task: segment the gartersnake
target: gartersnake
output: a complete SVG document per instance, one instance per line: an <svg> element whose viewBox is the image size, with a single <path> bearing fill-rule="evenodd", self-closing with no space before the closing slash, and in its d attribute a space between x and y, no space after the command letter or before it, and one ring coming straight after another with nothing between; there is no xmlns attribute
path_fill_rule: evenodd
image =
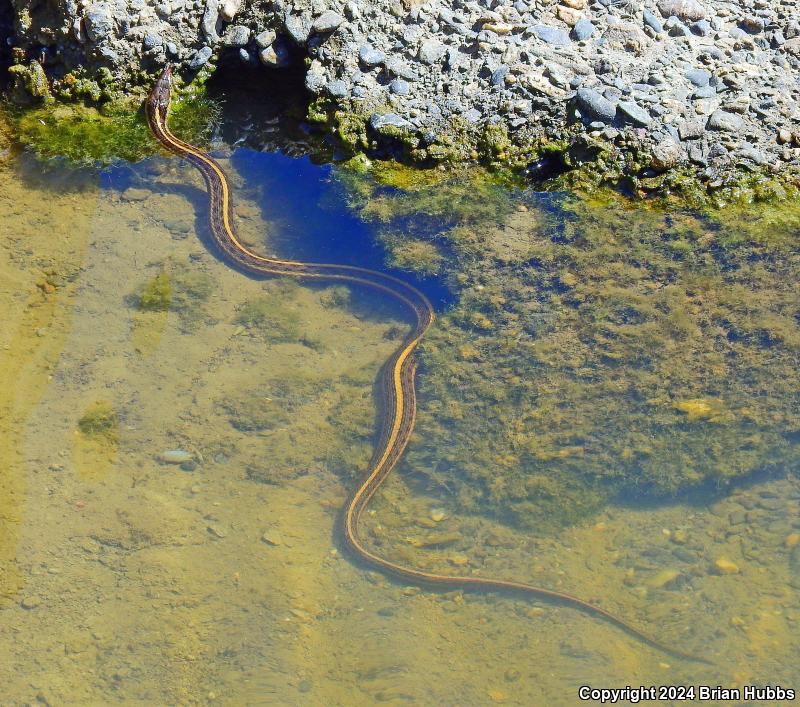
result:
<svg viewBox="0 0 800 707"><path fill-rule="evenodd" d="M416 412L415 374L416 370L415 350L434 319L434 311L429 301L419 290L397 278L365 268L335 264L318 264L264 257L255 253L241 243L235 231L230 190L223 170L213 158L174 136L167 125L171 95L171 68L167 65L146 100L146 117L155 138L169 150L186 159L202 173L209 195L209 222L212 238L226 259L242 270L257 276L270 275L289 276L307 280L341 281L366 286L383 292L405 304L413 313L416 322L402 344L388 359L381 370L384 410L382 430L367 472L349 497L343 510L341 527L344 544L353 555L368 565L397 579L425 586L473 590L504 591L552 600L600 617L640 640L670 655L693 660L707 661L667 646L602 608L572 595L519 582L475 576L450 576L414 569L381 557L366 547L359 534L360 519L371 498L399 461L413 431Z"/></svg>

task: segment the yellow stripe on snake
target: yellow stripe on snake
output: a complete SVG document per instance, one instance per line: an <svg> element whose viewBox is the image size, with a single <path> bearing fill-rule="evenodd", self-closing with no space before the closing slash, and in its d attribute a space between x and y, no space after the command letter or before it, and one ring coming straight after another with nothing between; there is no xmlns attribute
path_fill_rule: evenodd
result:
<svg viewBox="0 0 800 707"><path fill-rule="evenodd" d="M166 66L146 101L147 120L152 133L166 148L187 160L199 170L205 181L209 197L210 232L215 243L226 259L240 269L255 276L273 275L295 277L303 280L340 281L366 286L387 294L407 306L414 315L414 325L402 344L385 363L381 371L384 413L382 430L367 472L349 497L344 508L341 526L344 545L353 555L364 563L399 580L429 587L469 590L503 591L556 601L602 618L645 643L671 655L692 660L704 660L662 644L628 623L600 607L568 594L515 581L473 576L448 576L407 567L377 555L364 544L359 534L360 520L371 498L399 461L413 431L416 413L415 374L416 370L415 351L421 339L434 320L434 311L429 301L420 291L401 280L377 271L347 265L308 263L260 256L242 244L235 231L230 189L224 171L213 158L174 136L167 125L171 95L171 68Z"/></svg>

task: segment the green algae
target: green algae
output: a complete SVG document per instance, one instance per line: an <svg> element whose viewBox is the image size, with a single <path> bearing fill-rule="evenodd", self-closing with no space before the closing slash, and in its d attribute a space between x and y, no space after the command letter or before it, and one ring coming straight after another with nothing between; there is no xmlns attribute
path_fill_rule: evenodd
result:
<svg viewBox="0 0 800 707"><path fill-rule="evenodd" d="M441 315L423 343L417 436L406 460L423 486L455 500L461 513L490 513L523 526L551 529L594 513L607 500L641 493L656 498L675 495L700 486L722 488L756 473L795 466L800 452L790 433L800 425L793 394L800 384L796 363L800 350L800 298L795 285L798 262L796 239L800 202L787 202L778 210L763 203L700 213L666 210L656 202L648 206L599 188L584 196L531 195L521 200L507 190L491 190L492 180L479 171L451 183L447 171L423 171L417 176L388 164L370 170L361 165L342 176L352 205L376 227L394 265L424 274L427 255L436 252L436 265L457 296L453 307Z"/></svg>
<svg viewBox="0 0 800 707"><path fill-rule="evenodd" d="M88 438L115 441L118 435L119 425L119 419L116 411L108 401L98 401L90 406L78 421L78 429Z"/></svg>
<svg viewBox="0 0 800 707"><path fill-rule="evenodd" d="M27 109L17 109L15 113L17 135L20 142L43 160L61 158L77 165L101 165L121 161L138 161L157 152L161 148L151 135L140 106L122 102L109 102L97 108L77 103L55 103ZM170 115L170 125L176 135L195 144L203 144L207 138L211 127L218 116L219 108L202 95L184 97L174 103Z"/></svg>
<svg viewBox="0 0 800 707"><path fill-rule="evenodd" d="M142 312L164 312L171 311L177 314L183 331L192 331L200 324L209 320L206 308L206 303L214 292L215 286L213 277L201 271L196 271L179 264L168 263L165 269L140 285L130 298L133 305Z"/></svg>
<svg viewBox="0 0 800 707"><path fill-rule="evenodd" d="M248 300L241 306L236 317L236 322L245 327L252 333L273 343L296 342L301 338L302 330L299 312L290 302L289 306L282 297L270 295L260 297Z"/></svg>

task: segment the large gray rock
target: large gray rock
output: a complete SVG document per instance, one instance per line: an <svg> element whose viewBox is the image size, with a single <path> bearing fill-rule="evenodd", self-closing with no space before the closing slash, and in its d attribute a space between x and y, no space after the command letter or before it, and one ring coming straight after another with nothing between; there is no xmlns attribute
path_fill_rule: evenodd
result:
<svg viewBox="0 0 800 707"><path fill-rule="evenodd" d="M741 131L745 122L742 117L736 114L721 110L717 110L712 113L708 120L706 128L711 129L735 133Z"/></svg>
<svg viewBox="0 0 800 707"><path fill-rule="evenodd" d="M325 34L334 32L338 27L344 23L345 19L340 15L332 10L329 10L324 12L314 20L312 27L312 31L318 33Z"/></svg>
<svg viewBox="0 0 800 707"><path fill-rule="evenodd" d="M220 37L218 31L220 26L219 19L219 8L217 0L207 0L201 23L201 30L206 41L213 45L219 41Z"/></svg>

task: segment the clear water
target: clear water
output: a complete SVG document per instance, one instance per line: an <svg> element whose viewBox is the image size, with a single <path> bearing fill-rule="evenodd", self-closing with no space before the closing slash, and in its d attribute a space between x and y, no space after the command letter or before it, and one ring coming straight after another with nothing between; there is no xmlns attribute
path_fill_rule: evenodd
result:
<svg viewBox="0 0 800 707"><path fill-rule="evenodd" d="M441 318L423 353L419 428L406 460L374 503L366 534L377 548L398 560L434 571L514 578L578 595L619 615L665 643L708 657L713 666L674 659L593 618L559 605L487 594L435 593L395 583L342 557L336 535L336 513L369 457L376 425L373 380L406 324L403 310L371 293L250 279L227 267L208 246L202 184L191 168L168 156L93 173L40 163L12 150L3 153L0 207L4 228L0 258L0 700L5 704L162 704L389 705L576 704L578 686L778 684L796 688L800 600L797 359L798 265L791 217L752 212L729 223L626 204L490 190L453 221L446 209L465 209L458 191L412 192L411 209L396 186L357 187L341 168L271 151L247 133L241 111L228 117L214 148L232 178L243 239L268 253L381 267L405 241L429 235L449 263L427 278L394 268L431 294ZM651 279L704 296L694 304L710 312L708 328L692 333L699 316L683 302L656 301L649 330L641 320ZM647 253L647 235L702 244L695 264L641 274L665 252ZM550 248L571 247L577 235L590 264ZM689 466L696 479L680 476L658 487L658 469L682 474ZM638 472L658 493L624 480ZM538 524L537 503L559 522ZM668 321L685 333L657 337ZM594 360L583 350L603 345L605 358ZM613 414L597 402L613 399Z"/></svg>

